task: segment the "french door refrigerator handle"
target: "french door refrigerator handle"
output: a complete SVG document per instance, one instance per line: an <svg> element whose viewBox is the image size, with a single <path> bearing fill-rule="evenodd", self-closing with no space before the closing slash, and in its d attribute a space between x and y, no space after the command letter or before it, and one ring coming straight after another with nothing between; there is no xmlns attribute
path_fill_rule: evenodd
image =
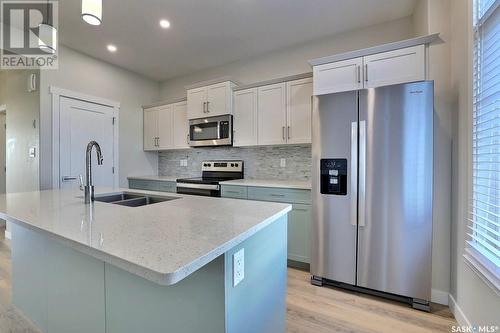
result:
<svg viewBox="0 0 500 333"><path fill-rule="evenodd" d="M366 121L360 121L359 132L359 174L358 178L359 184L358 218L359 227L364 227L366 224L365 220L366 198L366 145L367 140L366 129Z"/></svg>
<svg viewBox="0 0 500 333"><path fill-rule="evenodd" d="M357 226L357 210L358 178L358 167L357 163L358 149L358 122L352 122L351 125L351 169L350 167L351 183L350 185L351 189L351 197L350 195L351 203L350 207L351 209L350 218L350 222L352 226Z"/></svg>

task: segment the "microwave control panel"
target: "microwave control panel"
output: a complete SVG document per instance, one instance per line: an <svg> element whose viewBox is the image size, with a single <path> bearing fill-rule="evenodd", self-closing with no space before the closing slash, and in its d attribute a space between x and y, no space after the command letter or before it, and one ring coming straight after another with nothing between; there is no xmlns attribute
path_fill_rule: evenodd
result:
<svg viewBox="0 0 500 333"><path fill-rule="evenodd" d="M340 195L347 195L347 159L320 159L320 190L321 194Z"/></svg>

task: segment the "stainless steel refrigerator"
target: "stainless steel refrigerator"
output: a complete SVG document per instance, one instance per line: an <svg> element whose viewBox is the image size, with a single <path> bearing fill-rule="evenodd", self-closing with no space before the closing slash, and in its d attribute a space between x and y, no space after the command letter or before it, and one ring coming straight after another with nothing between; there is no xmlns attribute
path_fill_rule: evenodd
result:
<svg viewBox="0 0 500 333"><path fill-rule="evenodd" d="M433 81L411 83L318 96L314 100L312 138L313 178L312 190L313 210L311 281L317 285L328 284L378 294L408 302L416 308L428 310L431 290L432 206L433 168Z"/></svg>

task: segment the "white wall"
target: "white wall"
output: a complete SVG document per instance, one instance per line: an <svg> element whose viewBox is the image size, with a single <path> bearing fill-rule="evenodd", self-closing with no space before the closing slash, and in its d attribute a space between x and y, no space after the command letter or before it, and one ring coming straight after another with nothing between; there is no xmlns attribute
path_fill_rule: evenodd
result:
<svg viewBox="0 0 500 333"><path fill-rule="evenodd" d="M38 153L39 141L39 92L27 92L27 84L29 75L33 73L38 74L38 71L18 70L6 70L0 72L0 104L5 104L7 111L6 121L7 125L6 137L7 145L7 157L6 190L8 193L19 192L39 190L39 154L34 158L29 157L29 147L36 147ZM33 121L36 121L36 127L34 127Z"/></svg>
<svg viewBox="0 0 500 333"><path fill-rule="evenodd" d="M308 60L337 53L344 52L413 37L413 20L409 17L395 21L341 34L328 38L306 43L295 47L277 51L251 59L246 59L222 66L209 69L189 75L164 81L161 86L161 97L163 101L171 98L182 97L186 95L185 86L197 82L224 76L230 76L234 79L244 84L252 83L311 71Z"/></svg>
<svg viewBox="0 0 500 333"><path fill-rule="evenodd" d="M52 187L51 166L52 155L51 150L51 128L52 124L51 109L51 96L49 92L49 86L54 86L116 101L121 103L119 118L119 160L120 186L127 186L127 176L134 174L158 174L158 157L156 153L143 153L143 128L142 105L151 103L159 99L159 84L152 80L82 54L66 47L62 46L59 52L59 70L42 70L40 87L41 141L41 189Z"/></svg>
<svg viewBox="0 0 500 333"><path fill-rule="evenodd" d="M449 14L451 18L451 90L452 105L454 126L453 131L453 195L452 244L451 296L453 301L450 306L461 324L494 325L500 326L500 297L482 281L480 277L471 270L464 261L463 254L465 243L468 211L471 173L471 140L470 127L472 107L471 91L472 87L472 48L471 33L472 7L471 0L453 0L451 4Z"/></svg>

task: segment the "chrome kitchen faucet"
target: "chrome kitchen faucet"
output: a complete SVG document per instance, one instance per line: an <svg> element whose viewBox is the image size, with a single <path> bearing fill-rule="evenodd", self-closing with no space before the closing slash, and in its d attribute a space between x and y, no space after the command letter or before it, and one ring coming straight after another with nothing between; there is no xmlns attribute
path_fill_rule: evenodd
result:
<svg viewBox="0 0 500 333"><path fill-rule="evenodd" d="M96 141L92 141L87 145L86 152L86 185L84 186L85 202L86 204L91 203L94 199L94 189L92 175L91 155L92 149L94 146L96 149L98 166L103 164L103 159L101 149L99 145Z"/></svg>

